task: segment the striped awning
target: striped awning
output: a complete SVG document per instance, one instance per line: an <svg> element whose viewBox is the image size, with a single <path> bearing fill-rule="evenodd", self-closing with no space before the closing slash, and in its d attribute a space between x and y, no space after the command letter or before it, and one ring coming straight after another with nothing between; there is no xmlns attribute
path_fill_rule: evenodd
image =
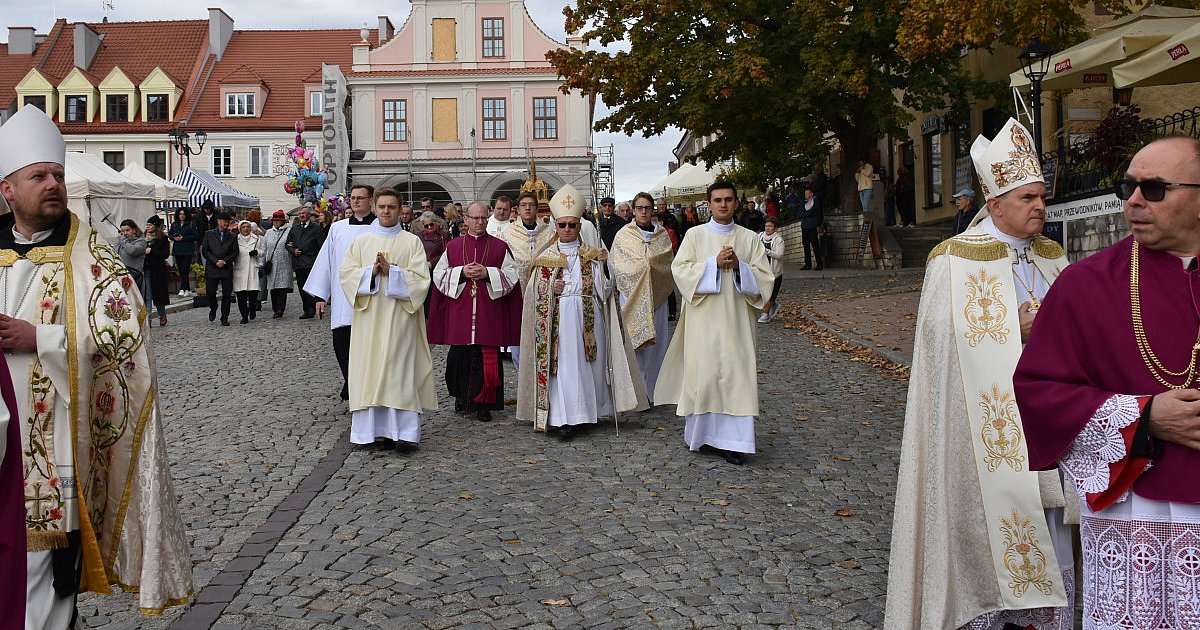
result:
<svg viewBox="0 0 1200 630"><path fill-rule="evenodd" d="M215 178L212 174L205 170L188 168L177 174L170 182L188 188L188 201L162 202L158 207L200 207L204 201L209 200L218 208L259 208L259 202L258 198L235 189Z"/></svg>

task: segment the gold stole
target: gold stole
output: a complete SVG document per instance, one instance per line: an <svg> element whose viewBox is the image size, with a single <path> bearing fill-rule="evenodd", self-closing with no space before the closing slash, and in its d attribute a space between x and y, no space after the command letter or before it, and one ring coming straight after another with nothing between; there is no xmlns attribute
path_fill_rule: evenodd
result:
<svg viewBox="0 0 1200 630"><path fill-rule="evenodd" d="M625 299L621 312L627 335L633 347L637 350L655 343L658 336L654 323L654 310L667 299L675 286L671 271L672 249L670 237L664 230L657 231L647 243L641 231L633 222L619 230L614 240L610 258L615 273L614 279L617 290Z"/></svg>
<svg viewBox="0 0 1200 630"><path fill-rule="evenodd" d="M1029 470L1027 448L1011 380L1022 350L1016 293L1008 246L984 233L967 233L944 243L930 257L943 253L949 256L955 339L960 360L965 400L986 524L1000 596L1006 609L1021 609L1066 606L1066 598L1059 565L1046 522L1037 473ZM1062 266L1043 259L1034 261L1049 282L1053 282ZM1034 249L1035 253L1052 252L1053 248L1042 242Z"/></svg>

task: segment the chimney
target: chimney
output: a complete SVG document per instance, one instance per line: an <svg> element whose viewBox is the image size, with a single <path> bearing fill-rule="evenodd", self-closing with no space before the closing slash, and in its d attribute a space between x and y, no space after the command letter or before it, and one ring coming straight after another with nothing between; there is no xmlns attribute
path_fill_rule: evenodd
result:
<svg viewBox="0 0 1200 630"><path fill-rule="evenodd" d="M394 27L387 16L378 16L378 41L377 46L385 43L391 39L394 34Z"/></svg>
<svg viewBox="0 0 1200 630"><path fill-rule="evenodd" d="M234 21L221 8L209 8L209 49L211 53L216 55L218 61L222 58L223 53L229 42L233 31Z"/></svg>
<svg viewBox="0 0 1200 630"><path fill-rule="evenodd" d="M8 50L8 55L30 55L34 52L35 44L35 31L34 27L9 27Z"/></svg>
<svg viewBox="0 0 1200 630"><path fill-rule="evenodd" d="M569 35L566 40L569 48L583 52L587 52L587 43L584 38L576 35Z"/></svg>
<svg viewBox="0 0 1200 630"><path fill-rule="evenodd" d="M100 52L100 43L104 39L89 26L81 22L75 22L75 67L86 71L96 57L96 53Z"/></svg>

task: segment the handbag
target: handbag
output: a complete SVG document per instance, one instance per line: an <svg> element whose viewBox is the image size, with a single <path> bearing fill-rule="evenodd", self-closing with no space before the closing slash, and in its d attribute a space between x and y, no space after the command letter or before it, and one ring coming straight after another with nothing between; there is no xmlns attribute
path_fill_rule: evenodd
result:
<svg viewBox="0 0 1200 630"><path fill-rule="evenodd" d="M273 256L278 247L280 242L282 242L282 235L277 241L270 254L265 261L261 262L259 268L260 272L264 277L268 277L271 275L273 268Z"/></svg>

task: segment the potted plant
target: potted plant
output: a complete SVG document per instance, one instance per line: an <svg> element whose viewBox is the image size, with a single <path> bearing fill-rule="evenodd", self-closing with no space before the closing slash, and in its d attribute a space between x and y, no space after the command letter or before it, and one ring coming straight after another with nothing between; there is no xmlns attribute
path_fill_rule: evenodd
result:
<svg viewBox="0 0 1200 630"><path fill-rule="evenodd" d="M203 265L198 263L193 262L190 267L196 281L196 294L193 298L193 307L198 308L203 306L207 306L207 297L206 286L205 269Z"/></svg>

